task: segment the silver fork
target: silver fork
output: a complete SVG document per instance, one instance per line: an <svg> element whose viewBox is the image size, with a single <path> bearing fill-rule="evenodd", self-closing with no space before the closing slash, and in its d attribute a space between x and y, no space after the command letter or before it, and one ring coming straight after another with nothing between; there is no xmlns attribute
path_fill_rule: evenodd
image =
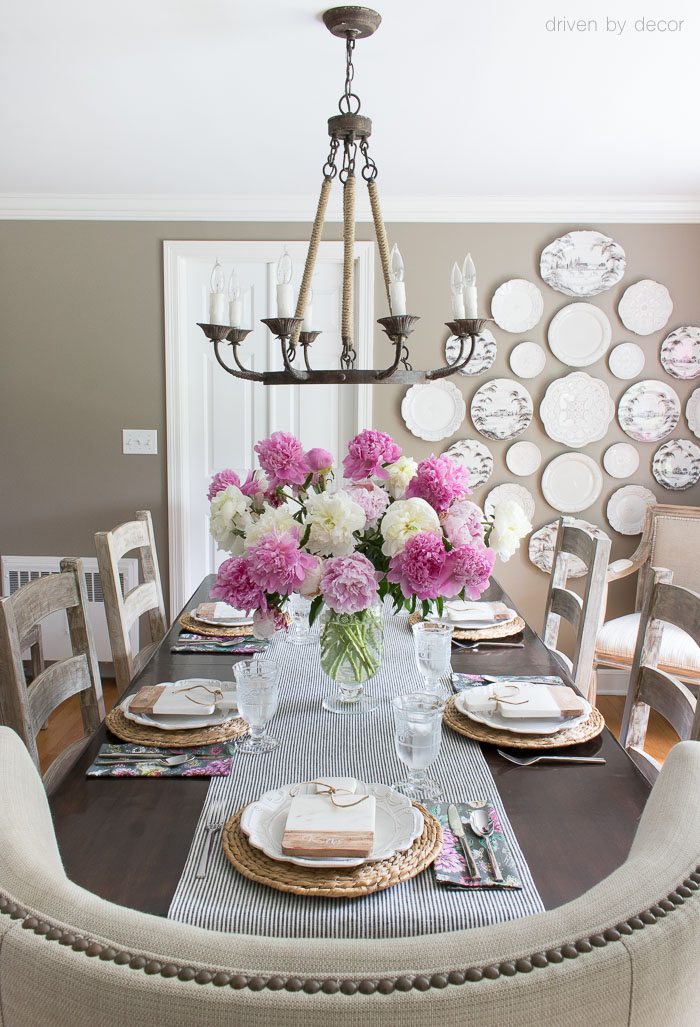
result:
<svg viewBox="0 0 700 1027"><path fill-rule="evenodd" d="M196 874L196 879L203 879L207 876L209 862L215 839L217 834L224 826L224 802L222 799L212 810L205 828L208 836L205 840L202 850Z"/></svg>
<svg viewBox="0 0 700 1027"><path fill-rule="evenodd" d="M606 759L599 757L573 756L549 754L544 754L526 757L522 757L514 756L497 748L498 753L507 760L520 766L529 766L541 761L549 761L590 764L606 764Z"/></svg>
<svg viewBox="0 0 700 1027"><path fill-rule="evenodd" d="M463 643L453 638L452 645L460 649L472 652L488 648L524 648L524 642L514 642L486 641L471 643Z"/></svg>

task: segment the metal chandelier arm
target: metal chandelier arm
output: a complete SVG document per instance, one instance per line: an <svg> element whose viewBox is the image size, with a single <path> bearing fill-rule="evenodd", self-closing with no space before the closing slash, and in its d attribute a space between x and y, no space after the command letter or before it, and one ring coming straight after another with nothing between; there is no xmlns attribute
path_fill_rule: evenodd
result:
<svg viewBox="0 0 700 1027"><path fill-rule="evenodd" d="M264 381L266 376L262 373L249 370L242 365L237 354L237 344L232 343L233 355L238 369L231 368L222 358L219 348L222 340L218 339L213 340L215 357L220 365L225 371L233 376L247 380L254 381Z"/></svg>

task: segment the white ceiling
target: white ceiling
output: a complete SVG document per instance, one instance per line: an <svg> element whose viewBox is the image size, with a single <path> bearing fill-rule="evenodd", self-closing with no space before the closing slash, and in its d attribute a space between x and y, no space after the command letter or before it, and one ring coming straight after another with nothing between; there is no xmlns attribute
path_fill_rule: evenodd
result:
<svg viewBox="0 0 700 1027"><path fill-rule="evenodd" d="M0 205L41 203L41 194L81 196L85 204L109 193L114 203L131 194L134 203L167 206L167 197L187 197L205 207L229 196L255 207L292 208L316 195L328 146L326 118L334 113L344 80L344 45L324 28L315 0L16 0L5 7L0 45L0 86L5 101L0 112ZM669 4L642 5L636 0L590 0L569 6L554 0L431 0L376 0L384 21L374 38L357 43L355 86L375 127L370 147L380 169L379 186L388 206L442 204L446 214L485 196L508 206L540 197L643 198L687 199L700 195L700 134L697 130L698 15L695 0L674 0L672 17L686 19L680 34L639 33L633 26L645 7L658 18ZM598 33L547 32L546 21L551 17L597 19ZM623 36L606 33L607 16L628 21Z"/></svg>

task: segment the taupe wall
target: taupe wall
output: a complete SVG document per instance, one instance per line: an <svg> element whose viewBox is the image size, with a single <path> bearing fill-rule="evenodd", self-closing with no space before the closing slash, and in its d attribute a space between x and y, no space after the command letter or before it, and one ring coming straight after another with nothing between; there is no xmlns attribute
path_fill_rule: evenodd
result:
<svg viewBox="0 0 700 1027"><path fill-rule="evenodd" d="M5 222L0 225L0 320L3 346L0 553L44 555L87 555L93 553L92 533L125 519L140 507L154 512L160 556L167 590L167 505L163 330L162 240L167 239L306 239L308 225L114 222ZM388 226L390 238L399 244L406 266L408 308L423 318L411 340L414 366L433 366L442 359L449 315L449 272L471 249L478 271L481 304L485 307L498 284L514 276L538 282L539 253L550 240L578 225L400 225ZM684 402L696 383L669 379L658 362L658 349L665 332L641 339L624 330L615 312L624 287L641 278L652 277L669 286L675 307L668 328L699 323L700 226L595 225L612 236L627 250L628 268L623 284L593 299L613 321L613 344L632 338L644 348L647 360L643 376L670 381ZM478 436L467 418L455 437L433 445L412 437L399 415L404 388L385 386L374 389L374 426L392 433L405 451L418 457L441 451L458 438ZM605 475L601 502L581 516L605 526L613 538L613 557L629 555L638 539L616 535L605 522L605 503L617 486L633 482L649 486L662 501L700 504L700 485L681 493L666 492L651 478L650 463L656 444L642 444L640 470L630 482L617 482ZM520 555L496 569L498 576L537 627L540 623L546 577L528 563L525 546ZM477 386L495 376L510 376L507 358L520 337L494 327L499 357L491 370L476 378L456 377L468 405ZM158 456L124 456L121 452L121 428L158 428ZM546 303L542 323L525 337L545 344L548 320L570 300L540 283ZM526 383L537 409L548 383L571 371L550 355L544 373ZM474 495L479 502L493 486L511 479L503 460L508 444L485 441L495 456L493 478ZM532 489L537 502L535 528L557 517L538 490L541 471L529 479L514 479ZM523 437L539 444L546 460L565 449L547 438L537 415ZM628 385L610 375L605 360L585 370L606 380L616 402ZM613 441L629 440L614 422L606 439L584 450L597 460ZM618 584L611 597L613 612L621 612L631 604L631 589ZM386 338L378 331L375 343L378 363L386 356ZM384 313L382 283L377 279L377 317ZM683 417L673 436L692 438ZM369 226L359 226L358 238L370 238ZM331 225L326 238L339 238L338 225Z"/></svg>

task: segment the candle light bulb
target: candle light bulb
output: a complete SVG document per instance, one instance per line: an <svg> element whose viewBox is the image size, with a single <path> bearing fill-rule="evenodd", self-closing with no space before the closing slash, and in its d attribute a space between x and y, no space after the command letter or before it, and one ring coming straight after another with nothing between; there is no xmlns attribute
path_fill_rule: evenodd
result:
<svg viewBox="0 0 700 1027"><path fill-rule="evenodd" d="M221 325L226 324L226 302L225 289L226 281L223 268L217 258L211 273L210 282L209 307L209 322L212 324Z"/></svg>
<svg viewBox="0 0 700 1027"><path fill-rule="evenodd" d="M468 253L464 261L462 272L464 287L465 311L467 319L474 319L478 317L477 306L476 269L470 253Z"/></svg>
<svg viewBox="0 0 700 1027"><path fill-rule="evenodd" d="M470 253L468 253L464 261L462 272L463 282L465 286L476 286L476 271L474 263Z"/></svg>
<svg viewBox="0 0 700 1027"><path fill-rule="evenodd" d="M454 262L451 274L451 291L453 296L461 296L463 288L463 276L461 271L456 262Z"/></svg>
<svg viewBox="0 0 700 1027"><path fill-rule="evenodd" d="M277 265L277 285L288 285L291 283L293 271L293 264L292 259L285 247Z"/></svg>
<svg viewBox="0 0 700 1027"><path fill-rule="evenodd" d="M234 267L231 273L228 283L228 297L230 301L240 300L241 296L241 290L239 277Z"/></svg>
<svg viewBox="0 0 700 1027"><path fill-rule="evenodd" d="M223 294L225 290L225 276L223 268L217 258L212 271L210 280L211 292L215 294Z"/></svg>
<svg viewBox="0 0 700 1027"><path fill-rule="evenodd" d="M233 328L240 328L242 319L242 311L241 290L239 277L234 267L231 273L228 283L229 311L229 322Z"/></svg>
<svg viewBox="0 0 700 1027"><path fill-rule="evenodd" d="M389 266L389 270L391 281L395 283L404 281L404 263L398 247L395 242L390 253Z"/></svg>

